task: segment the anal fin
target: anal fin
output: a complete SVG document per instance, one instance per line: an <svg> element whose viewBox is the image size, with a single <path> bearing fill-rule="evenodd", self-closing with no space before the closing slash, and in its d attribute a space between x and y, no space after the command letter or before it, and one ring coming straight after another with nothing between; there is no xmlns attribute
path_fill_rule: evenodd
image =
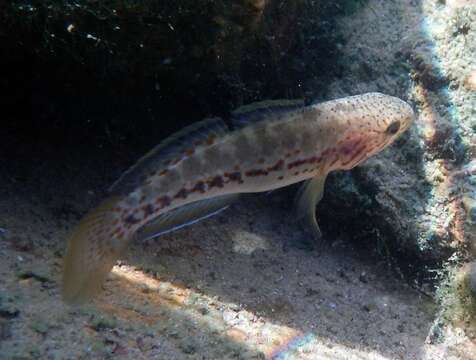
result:
<svg viewBox="0 0 476 360"><path fill-rule="evenodd" d="M140 241L155 238L193 224L211 217L219 213L229 207L231 203L235 202L239 198L240 194L231 194L203 200L201 200L179 207L161 215L143 226L135 235L136 239Z"/></svg>

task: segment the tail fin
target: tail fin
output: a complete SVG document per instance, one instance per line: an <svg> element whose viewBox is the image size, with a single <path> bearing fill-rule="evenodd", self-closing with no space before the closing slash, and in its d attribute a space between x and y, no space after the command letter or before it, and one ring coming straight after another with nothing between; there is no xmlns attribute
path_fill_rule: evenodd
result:
<svg viewBox="0 0 476 360"><path fill-rule="evenodd" d="M81 220L74 230L68 241L63 267L63 287L62 291L64 301L71 303L83 303L89 300L93 297L101 290L101 286L122 251L128 243L127 238L115 238L111 234L115 217L115 213L112 211L119 199L117 196L104 201Z"/></svg>

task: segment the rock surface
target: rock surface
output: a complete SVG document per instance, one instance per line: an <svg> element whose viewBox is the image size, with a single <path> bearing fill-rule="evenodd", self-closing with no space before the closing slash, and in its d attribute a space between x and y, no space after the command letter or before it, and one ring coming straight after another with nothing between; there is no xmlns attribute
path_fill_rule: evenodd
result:
<svg viewBox="0 0 476 360"><path fill-rule="evenodd" d="M166 135L206 116L225 113L240 105L265 98L302 97L309 93L308 79L319 79L322 88L339 69L339 52L335 44L340 35L335 26L335 16L352 10L349 4L361 2L352 0L340 4L327 0L314 1L238 0L184 0L173 2L148 0L142 1L28 1L17 0L0 4L0 37L4 55L0 60L1 86L7 96L2 100L25 117L22 122L11 120L11 128L16 131L30 131L70 146L72 142L104 143L108 146L144 146L144 151ZM26 101L31 104L32 110L40 119L41 124L31 119L22 106Z"/></svg>
<svg viewBox="0 0 476 360"><path fill-rule="evenodd" d="M468 257L467 247L475 241L474 212L476 162L476 134L474 125L476 100L476 94L467 87L468 76L476 66L476 61L473 55L476 48L475 7L466 6L455 8L433 1L412 2L404 1L391 5L381 1L372 1L367 8L344 24L346 43L342 52L349 61L341 79L332 84L328 97L339 97L345 94L379 90L406 99L413 103L419 114L414 126L397 144L350 174L337 174L329 183L328 194L321 210L325 222L330 223L336 218L346 220L345 229L339 221L335 230L329 225L331 233L338 231L353 234L357 242L362 238L371 238L381 253L400 253L402 260L409 256L413 265L401 263L403 271L413 272L412 268L436 267L455 254L463 258Z"/></svg>

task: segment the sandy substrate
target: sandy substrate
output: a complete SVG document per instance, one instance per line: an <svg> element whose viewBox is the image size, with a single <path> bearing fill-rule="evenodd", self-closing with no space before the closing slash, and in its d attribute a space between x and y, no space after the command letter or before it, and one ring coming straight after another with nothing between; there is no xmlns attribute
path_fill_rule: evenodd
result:
<svg viewBox="0 0 476 360"><path fill-rule="evenodd" d="M61 256L68 231L101 193L102 184L110 180L109 171L103 168L104 164L114 165L112 158L104 158L73 166L65 164L77 163L77 158L51 155L46 163L33 158L21 159L1 168L0 227L5 230L0 237L0 359L96 359L113 358L136 359L430 359L443 358L464 359L459 346L427 345L425 340L432 325L436 309L431 299L397 279L384 263L368 259L356 249L351 249L344 239L327 239L329 245L321 255L300 248L304 235L293 221L286 204L290 197L287 191L245 199L217 217L145 244L134 244L121 264L115 267L102 294L91 307L74 308L63 305L59 293Z"/></svg>
<svg viewBox="0 0 476 360"><path fill-rule="evenodd" d="M84 168L67 171L51 171L34 165L30 178L23 178L17 173L1 177L2 195L0 205L2 216L1 227L7 230L0 242L1 358L101 358L160 359L297 358L301 359L332 358L420 358L425 352L424 341L432 323L434 307L430 300L394 279L384 265L360 262L343 241L337 241L321 255L298 248L303 236L283 206L286 196L280 193L245 200L217 217L146 244L134 244L122 265L116 266L103 294L92 308L73 308L63 305L59 295L61 253L67 232L95 196L93 176Z"/></svg>
<svg viewBox="0 0 476 360"><path fill-rule="evenodd" d="M84 213L100 199L105 189L124 168L124 163L106 151L98 158L97 152L78 149L70 154L34 149L0 164L0 359L361 359L471 359L476 352L476 346L461 330L447 328L435 343L434 324L438 309L430 297L409 286L386 266L386 262L376 260L350 245L347 239L326 239L328 246L321 254L304 249L301 245L305 236L294 222L289 210L290 190L245 199L217 217L147 243L133 244L123 260L114 269L102 295L90 307L76 308L65 306L60 299L61 258L67 234ZM330 92L336 96L375 90L405 97L406 79L390 72L393 52L410 40L401 36L418 26L421 9L414 1L389 2L369 1L370 7L348 21L349 33L361 40L352 39L345 47L349 56L368 51L371 71L354 69L363 76L337 80ZM374 53L378 47L385 50L377 61Z"/></svg>

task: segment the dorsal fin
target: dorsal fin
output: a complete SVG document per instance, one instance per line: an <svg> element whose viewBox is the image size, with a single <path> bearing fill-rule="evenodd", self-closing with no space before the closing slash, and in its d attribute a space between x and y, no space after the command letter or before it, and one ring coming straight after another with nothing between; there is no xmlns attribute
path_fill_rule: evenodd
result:
<svg viewBox="0 0 476 360"><path fill-rule="evenodd" d="M298 109L304 107L304 100L300 99L290 100L283 99L279 100L267 100L253 103L239 107L231 113L233 126L238 129L269 118L274 115Z"/></svg>
<svg viewBox="0 0 476 360"><path fill-rule="evenodd" d="M206 146L207 141L215 137L222 136L230 131L223 119L217 117L206 119L188 126L173 134L165 139L140 159L135 164L122 174L118 180L110 187L109 192L124 194L128 193L141 185L150 175L167 167L169 162L179 159L185 155L188 149L196 149L197 147Z"/></svg>

